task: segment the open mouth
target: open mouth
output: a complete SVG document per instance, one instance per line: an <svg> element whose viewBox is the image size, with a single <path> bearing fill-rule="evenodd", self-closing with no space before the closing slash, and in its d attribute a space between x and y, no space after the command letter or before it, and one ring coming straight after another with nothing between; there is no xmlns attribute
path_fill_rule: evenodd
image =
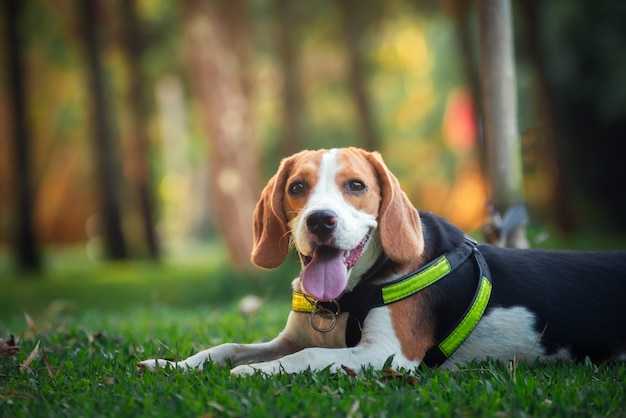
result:
<svg viewBox="0 0 626 418"><path fill-rule="evenodd" d="M317 252L321 252L321 254L329 255L338 253L342 253L343 261L344 264L347 268L349 270L354 266L361 256L366 245L371 235L371 231L369 231L358 245L354 249L350 250L343 250L339 249L329 246L321 246L314 251ZM313 260L313 255L309 256L302 254L300 255L305 267Z"/></svg>
<svg viewBox="0 0 626 418"><path fill-rule="evenodd" d="M344 250L325 245L318 247L311 256L301 254L301 258L303 262L304 266L301 276L301 283L304 290L317 301L329 301L337 299L345 291L348 281L349 272L362 255L365 247L370 237L369 232L353 250Z"/></svg>

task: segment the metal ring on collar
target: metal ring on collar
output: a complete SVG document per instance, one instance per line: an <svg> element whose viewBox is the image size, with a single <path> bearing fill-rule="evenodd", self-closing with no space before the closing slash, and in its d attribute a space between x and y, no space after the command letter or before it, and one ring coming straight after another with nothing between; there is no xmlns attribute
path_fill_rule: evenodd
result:
<svg viewBox="0 0 626 418"><path fill-rule="evenodd" d="M337 317L340 312L340 307L339 303L335 300L331 301L336 305L336 311L334 312L318 303L316 308L310 315L310 323L313 328L317 331L323 333L329 332L333 330L337 323ZM319 326L316 322L316 317L319 316L323 319L332 320L332 322L329 326L324 328Z"/></svg>

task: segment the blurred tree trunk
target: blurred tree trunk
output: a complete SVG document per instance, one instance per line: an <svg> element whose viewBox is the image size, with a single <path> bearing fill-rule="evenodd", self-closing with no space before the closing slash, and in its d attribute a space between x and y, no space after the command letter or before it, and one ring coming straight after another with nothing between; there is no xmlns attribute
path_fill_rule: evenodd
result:
<svg viewBox="0 0 626 418"><path fill-rule="evenodd" d="M146 119L147 111L145 105L144 85L140 70L140 59L143 48L141 31L136 9L136 0L123 0L121 4L123 27L123 43L127 63L129 80L128 91L129 116L131 128L131 165L130 170L131 180L136 190L139 201L139 206L144 232L144 237L150 257L154 260L158 260L160 256L159 244L155 230L154 199L151 184L151 173L149 159L150 148L148 135L146 129L147 123Z"/></svg>
<svg viewBox="0 0 626 418"><path fill-rule="evenodd" d="M248 74L250 29L244 0L216 0L212 1L186 0L185 5L185 20L187 52L192 88L198 99L202 110L203 123L211 144L210 155L210 183L211 201L218 219L217 223L226 242L232 262L241 267L248 267L252 245L252 216L259 192L258 182L259 168L250 104L251 89Z"/></svg>
<svg viewBox="0 0 626 418"><path fill-rule="evenodd" d="M99 189L101 197L101 206L102 232L104 241L106 257L113 260L125 259L127 255L126 244L122 229L122 219L120 205L120 163L114 145L104 77L104 70L99 56L101 48L99 36L100 18L98 14L100 3L96 0L80 0L79 4L83 35L85 42L86 61L88 73L88 91L90 95L93 132L94 158L96 162Z"/></svg>
<svg viewBox="0 0 626 418"><path fill-rule="evenodd" d="M18 267L25 271L41 271L41 259L37 244L33 217L34 213L34 197L30 166L31 144L31 138L28 126L26 111L26 94L23 76L24 70L21 59L22 43L20 31L21 13L20 7L25 4L19 0L5 0L6 20L5 24L6 32L7 61L8 67L7 71L11 102L13 109L13 146L15 154L14 174L14 188L17 195L15 213L17 220L17 225L13 239Z"/></svg>
<svg viewBox="0 0 626 418"><path fill-rule="evenodd" d="M283 79L282 95L283 99L283 119L284 131L281 142L283 156L290 155L302 149L305 141L303 137L303 102L299 79L299 65L297 43L299 30L299 26L297 9L298 3L290 0L275 0L275 12L278 18L278 33L277 40Z"/></svg>
<svg viewBox="0 0 626 418"><path fill-rule="evenodd" d="M472 102L475 112L476 117L475 130L475 138L482 140L479 128L483 125L482 120L482 107L480 91L480 75L478 69L478 64L475 59L474 49L472 43L472 35L470 27L470 13L473 3L466 0L455 0L450 5L452 8L451 12L456 25L457 40L461 54L461 58L466 81L472 96ZM481 166L486 173L486 161L484 144L481 142L478 150L480 158Z"/></svg>
<svg viewBox="0 0 626 418"><path fill-rule="evenodd" d="M507 212L524 201L521 145L518 133L517 113L516 78L515 72L512 27L511 0L480 0L479 5L479 13L481 41L481 83L483 115L488 173L491 183L492 202L496 213L502 214L503 219L507 217ZM503 227L500 233L500 244L508 247L527 248L528 244L525 227L525 217L521 217L518 222L514 222L505 232Z"/></svg>
<svg viewBox="0 0 626 418"><path fill-rule="evenodd" d="M566 183L561 167L565 167L565 162L558 150L556 144L557 138L562 135L554 115L554 103L552 89L547 80L546 73L546 62L544 53L542 49L542 26L539 21L538 11L539 3L535 0L518 1L526 26L526 39L527 51L534 75L535 83L535 96L537 117L541 123L542 143L543 147L541 155L548 174L546 178L552 182L551 187L555 210L552 215L556 224L562 232L572 232L575 226L575 222L566 188Z"/></svg>
<svg viewBox="0 0 626 418"><path fill-rule="evenodd" d="M349 62L349 69L348 82L357 113L365 148L369 150L380 150L381 143L374 119L369 96L366 88L365 63L361 46L362 38L364 33L361 13L364 13L364 5L357 0L338 0L342 22L342 31L343 35Z"/></svg>

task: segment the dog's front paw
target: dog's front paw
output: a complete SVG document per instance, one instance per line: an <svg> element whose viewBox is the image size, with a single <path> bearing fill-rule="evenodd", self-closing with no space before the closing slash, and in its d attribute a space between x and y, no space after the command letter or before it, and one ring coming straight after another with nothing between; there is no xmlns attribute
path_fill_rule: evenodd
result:
<svg viewBox="0 0 626 418"><path fill-rule="evenodd" d="M290 373L290 371L285 370L283 366L277 361L269 361L271 362L260 363L241 365L234 368L230 371L231 376L247 376L255 374L257 371L265 375L274 375L282 373Z"/></svg>
<svg viewBox="0 0 626 418"><path fill-rule="evenodd" d="M240 376L244 376L243 377L252 375L259 369L257 368L253 367L257 365L240 365L230 370L230 375L234 377Z"/></svg>
<svg viewBox="0 0 626 418"><path fill-rule="evenodd" d="M146 371L146 370L153 373L158 369L172 368L176 368L176 363L167 360L159 359L151 359L139 362L137 366L137 370L140 374Z"/></svg>

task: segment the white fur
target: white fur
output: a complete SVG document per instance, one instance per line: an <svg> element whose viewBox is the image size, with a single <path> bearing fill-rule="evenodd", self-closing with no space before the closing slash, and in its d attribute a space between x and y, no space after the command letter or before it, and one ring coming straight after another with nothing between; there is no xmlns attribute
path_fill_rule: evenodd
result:
<svg viewBox="0 0 626 418"><path fill-rule="evenodd" d="M519 306L507 308L495 308L482 318L473 331L466 340L441 367L448 368L454 368L457 364L461 365L473 360L484 360L487 354L491 359L504 360L518 359L524 361L532 361L538 358L545 360L571 360L570 353L563 349L552 355L547 356L540 342L542 335L533 328L536 321L535 315L526 308Z"/></svg>
<svg viewBox="0 0 626 418"><path fill-rule="evenodd" d="M342 190L337 185L336 178L342 167L338 161L338 149L332 149L323 155L319 170L317 183L306 204L298 216L290 222L294 246L299 252L309 256L314 250L311 246L310 235L307 228L306 221L310 214L319 210L330 210L337 214L338 221L334 245L338 248L349 251L357 247L369 231L374 231L359 261L350 271L347 290L352 290L362 276L374 263L382 251L375 215L357 210L344 199Z"/></svg>

